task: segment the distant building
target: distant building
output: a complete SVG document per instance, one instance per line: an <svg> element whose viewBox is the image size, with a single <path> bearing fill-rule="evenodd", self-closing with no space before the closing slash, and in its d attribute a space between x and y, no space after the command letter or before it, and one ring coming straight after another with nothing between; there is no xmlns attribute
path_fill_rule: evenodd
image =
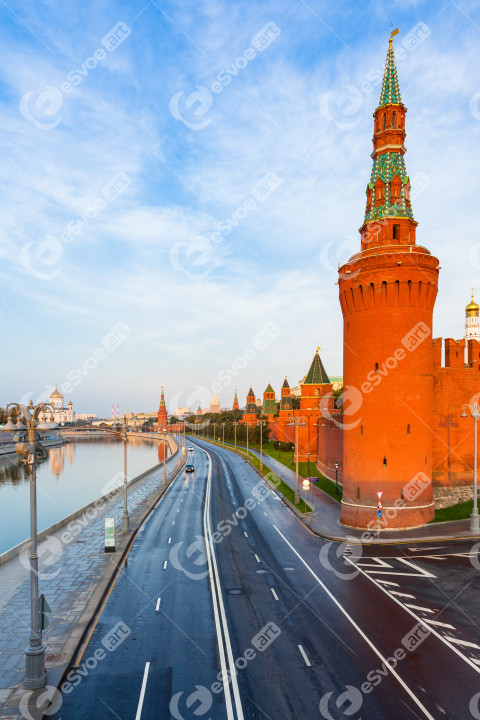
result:
<svg viewBox="0 0 480 720"><path fill-rule="evenodd" d="M177 416L187 416L191 414L190 408L188 407L179 407L175 410L174 415Z"/></svg>
<svg viewBox="0 0 480 720"><path fill-rule="evenodd" d="M217 396L216 397L216 393L214 393L210 403L209 412L212 413L219 413L221 410L220 403Z"/></svg>
<svg viewBox="0 0 480 720"><path fill-rule="evenodd" d="M49 403L53 410L54 421L59 425L63 425L67 422L75 422L76 417L73 408L72 400L68 402L67 407L64 407L64 397L56 385L54 391L50 394ZM47 411L47 413L40 413L40 419L50 418L51 413Z"/></svg>
<svg viewBox="0 0 480 720"><path fill-rule="evenodd" d="M86 413L77 413L75 414L76 420L93 420L97 419L97 415L96 414Z"/></svg>

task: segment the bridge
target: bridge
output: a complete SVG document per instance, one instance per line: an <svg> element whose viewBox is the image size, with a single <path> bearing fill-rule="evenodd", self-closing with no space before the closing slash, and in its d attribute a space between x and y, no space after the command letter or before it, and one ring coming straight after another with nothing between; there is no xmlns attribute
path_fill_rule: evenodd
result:
<svg viewBox="0 0 480 720"><path fill-rule="evenodd" d="M101 434L120 435L121 430L114 427L84 426L78 426L76 427L61 427L60 432L62 436L69 435L86 435Z"/></svg>

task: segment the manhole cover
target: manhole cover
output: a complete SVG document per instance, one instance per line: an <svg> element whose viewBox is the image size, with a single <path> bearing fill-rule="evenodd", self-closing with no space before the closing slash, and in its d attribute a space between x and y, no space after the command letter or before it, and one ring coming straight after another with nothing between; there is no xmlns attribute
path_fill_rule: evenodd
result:
<svg viewBox="0 0 480 720"><path fill-rule="evenodd" d="M228 590L228 594L233 595L238 595L243 594L244 591L242 589L234 588L235 589Z"/></svg>
<svg viewBox="0 0 480 720"><path fill-rule="evenodd" d="M59 662L64 659L64 654L60 653L56 654L47 654L45 657L45 661L51 663L55 663Z"/></svg>
<svg viewBox="0 0 480 720"><path fill-rule="evenodd" d="M267 570L264 569L260 569L255 572L258 574L263 574L267 573Z"/></svg>
<svg viewBox="0 0 480 720"><path fill-rule="evenodd" d="M295 568L291 567L286 567L282 569L284 569L284 571L294 571Z"/></svg>

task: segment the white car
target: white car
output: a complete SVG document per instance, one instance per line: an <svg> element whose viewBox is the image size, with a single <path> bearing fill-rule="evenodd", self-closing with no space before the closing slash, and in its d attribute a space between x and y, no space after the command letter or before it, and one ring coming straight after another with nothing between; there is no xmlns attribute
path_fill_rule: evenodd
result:
<svg viewBox="0 0 480 720"><path fill-rule="evenodd" d="M191 445L188 449L189 452L193 452L194 450L194 449Z"/></svg>

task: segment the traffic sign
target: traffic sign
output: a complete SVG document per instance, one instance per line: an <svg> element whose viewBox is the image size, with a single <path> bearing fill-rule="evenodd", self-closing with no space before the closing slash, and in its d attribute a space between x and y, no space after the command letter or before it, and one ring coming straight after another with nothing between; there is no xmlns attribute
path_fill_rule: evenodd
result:
<svg viewBox="0 0 480 720"><path fill-rule="evenodd" d="M383 491L377 491L377 495L380 502L381 496L382 498Z"/></svg>
<svg viewBox="0 0 480 720"><path fill-rule="evenodd" d="M304 479L303 481L303 485L304 489L308 489L309 487L309 479Z"/></svg>
<svg viewBox="0 0 480 720"><path fill-rule="evenodd" d="M377 515L378 519L381 519L382 515L382 510L380 509L377 510Z"/></svg>
<svg viewBox="0 0 480 720"><path fill-rule="evenodd" d="M379 501L377 505L377 509L383 509L383 504Z"/></svg>

